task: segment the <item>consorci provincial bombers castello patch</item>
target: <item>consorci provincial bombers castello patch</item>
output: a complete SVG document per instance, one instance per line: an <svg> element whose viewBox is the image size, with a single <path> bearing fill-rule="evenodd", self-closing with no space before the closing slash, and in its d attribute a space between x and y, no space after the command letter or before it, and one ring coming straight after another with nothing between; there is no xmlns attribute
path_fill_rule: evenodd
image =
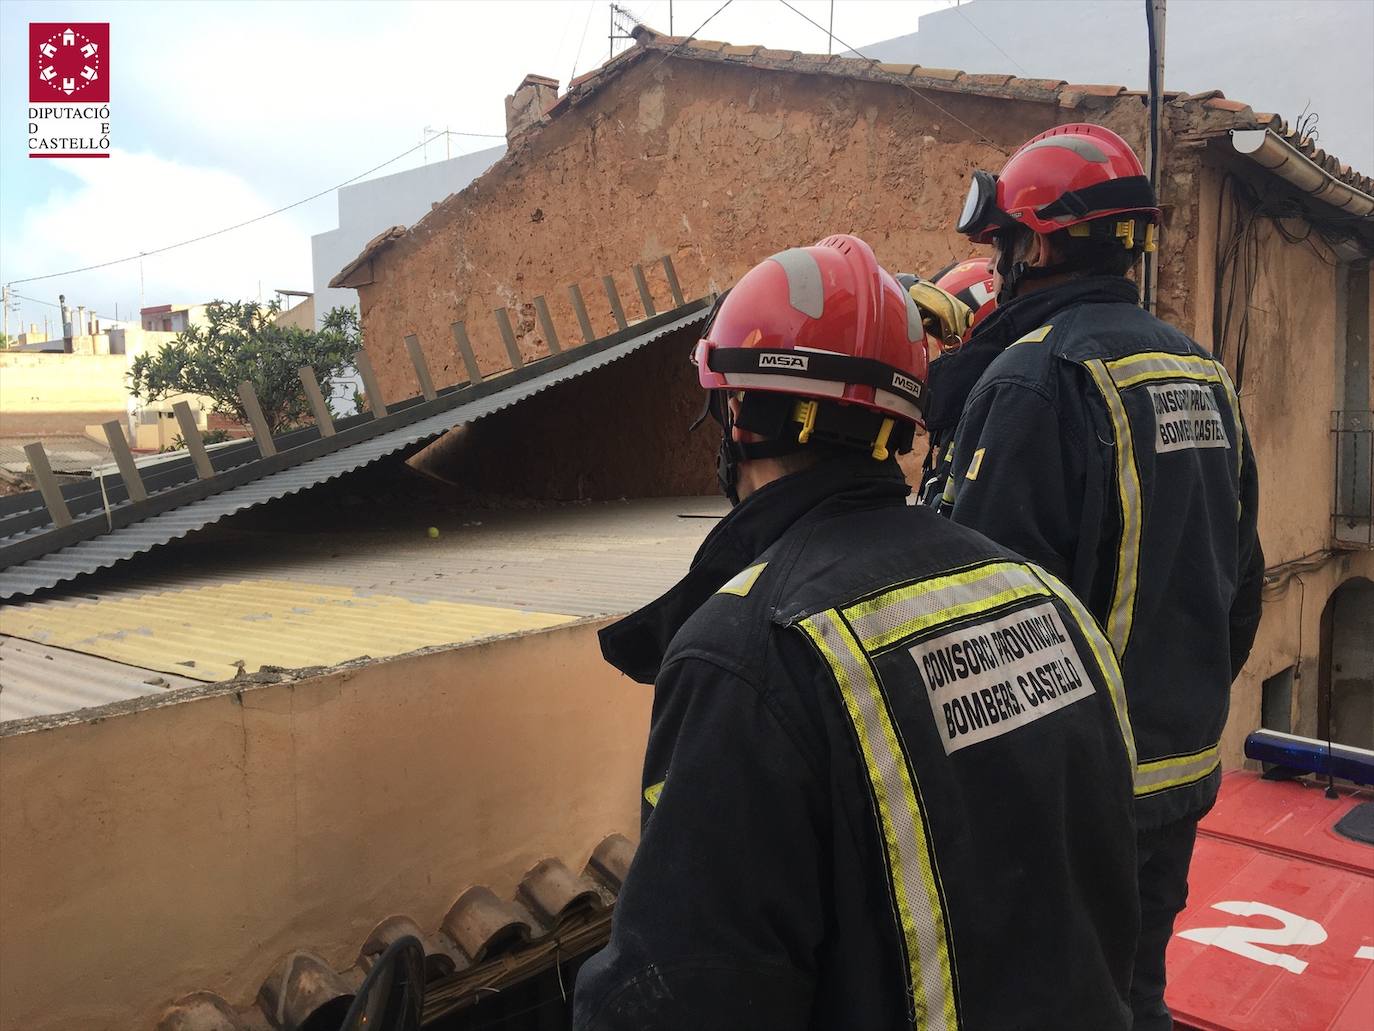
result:
<svg viewBox="0 0 1374 1031"><path fill-rule="evenodd" d="M946 754L1018 729L1093 694L1095 689L1054 605L1047 602L1008 614L994 621L964 627L933 637L909 649L921 672Z"/></svg>

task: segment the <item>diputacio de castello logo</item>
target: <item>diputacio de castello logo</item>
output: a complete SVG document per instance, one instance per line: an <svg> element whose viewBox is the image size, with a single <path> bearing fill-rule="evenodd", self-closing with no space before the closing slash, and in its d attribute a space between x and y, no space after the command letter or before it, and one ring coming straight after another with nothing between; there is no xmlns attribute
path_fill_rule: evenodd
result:
<svg viewBox="0 0 1374 1031"><path fill-rule="evenodd" d="M29 66L28 149L30 158L108 158L110 154L110 32L108 23L30 23L27 58Z"/></svg>

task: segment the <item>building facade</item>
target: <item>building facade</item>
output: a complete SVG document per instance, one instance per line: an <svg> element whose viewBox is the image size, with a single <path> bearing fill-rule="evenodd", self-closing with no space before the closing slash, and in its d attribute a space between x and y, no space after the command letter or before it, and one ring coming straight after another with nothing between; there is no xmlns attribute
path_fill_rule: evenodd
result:
<svg viewBox="0 0 1374 1031"><path fill-rule="evenodd" d="M311 237L315 329L320 328L325 315L334 307L351 307L357 304L357 293L347 288L333 288L328 284L333 275L373 237L393 225L408 226L422 218L437 203L471 183L504 154L505 146L497 146L343 187L337 193L338 227Z"/></svg>
<svg viewBox="0 0 1374 1031"><path fill-rule="evenodd" d="M531 356L547 346L532 301L543 296L561 333L577 325L565 287L580 283L598 333L615 326L599 278L669 253L690 295L722 288L770 253L841 230L865 237L890 269L931 272L971 251L951 229L972 168L998 168L1012 148L1043 129L1074 120L1107 124L1143 152L1148 112L1139 90L802 54L659 36L641 29L637 45L578 81L488 172L411 228L373 241L334 281L359 290L362 319L384 394L399 399L419 393L403 339L416 337L439 384L465 381L451 326L462 321L483 370L509 365L492 310L503 307L518 315L518 347ZM1218 353L1234 373L1251 426L1263 484L1260 527L1269 567L1264 618L1253 656L1238 681L1222 754L1229 767L1241 763L1244 735L1264 722L1310 736L1327 732L1334 712L1365 711L1374 673L1332 669L1331 654L1366 616L1358 587L1346 596L1355 612L1337 620L1328 609L1344 585L1374 580L1369 514L1369 257L1374 248L1374 182L1321 151L1280 119L1215 92L1167 96L1162 168L1163 242L1158 265L1157 312ZM556 498L601 482L625 491L626 478L607 466L632 462L638 492L710 490L709 437L617 426L603 413L632 410L637 396L665 400L643 418L685 417L695 395L691 377L645 368L639 387L587 395L576 417L608 426L577 455L560 446L559 468L575 465L583 476L549 476ZM453 482L493 485L502 475L470 438L435 445L431 468ZM515 426L491 447L506 456L503 466L539 464L548 448ZM645 314L630 289L620 295L630 319Z"/></svg>

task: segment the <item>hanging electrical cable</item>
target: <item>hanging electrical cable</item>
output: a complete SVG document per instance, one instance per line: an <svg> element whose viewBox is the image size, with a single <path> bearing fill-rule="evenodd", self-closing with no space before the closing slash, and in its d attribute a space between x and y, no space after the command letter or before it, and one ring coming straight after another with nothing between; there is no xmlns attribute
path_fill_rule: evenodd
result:
<svg viewBox="0 0 1374 1031"><path fill-rule="evenodd" d="M167 252L228 233L267 219L327 195L368 176L419 150L444 134L482 138L505 139L504 135L443 130L430 136L404 151L346 180L306 197L255 217L223 228L172 244L140 252L124 257L67 270L41 275L10 280L9 285L15 285L33 282L100 269Z"/></svg>

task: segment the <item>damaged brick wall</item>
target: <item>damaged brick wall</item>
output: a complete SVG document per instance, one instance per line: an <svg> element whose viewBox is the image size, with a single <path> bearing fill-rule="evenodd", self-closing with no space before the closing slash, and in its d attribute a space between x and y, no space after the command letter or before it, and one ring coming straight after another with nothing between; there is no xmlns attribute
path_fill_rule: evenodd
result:
<svg viewBox="0 0 1374 1031"><path fill-rule="evenodd" d="M660 311L672 304L657 257L671 254L687 297L726 286L765 255L834 232L854 232L869 241L888 268L929 273L971 251L951 229L974 167L997 168L1017 145L1053 124L1087 119L1109 125L1143 151L1145 120L1140 96L1076 93L1073 103L945 93L922 97L897 84L833 75L813 75L651 56L523 138L490 172L442 205L372 260L372 282L359 285L363 322L386 397L413 396L418 389L402 341L415 333L439 384L465 381L449 326L463 320L484 371L508 365L492 309L508 306L525 358L547 353L531 300L544 294L565 347L581 339L565 285L580 283L598 336L615 328L599 277L614 272L628 317L644 315L628 268L643 262ZM1165 250L1160 309L1167 318L1188 310L1187 257ZM643 456L664 464L664 484L690 482L695 475L674 467L686 453ZM1168 233L1179 218L1187 239L1193 204L1172 206ZM605 452L578 459L599 466L613 456ZM1187 179L1174 178L1170 188L1186 189ZM610 482L599 470L590 479Z"/></svg>

